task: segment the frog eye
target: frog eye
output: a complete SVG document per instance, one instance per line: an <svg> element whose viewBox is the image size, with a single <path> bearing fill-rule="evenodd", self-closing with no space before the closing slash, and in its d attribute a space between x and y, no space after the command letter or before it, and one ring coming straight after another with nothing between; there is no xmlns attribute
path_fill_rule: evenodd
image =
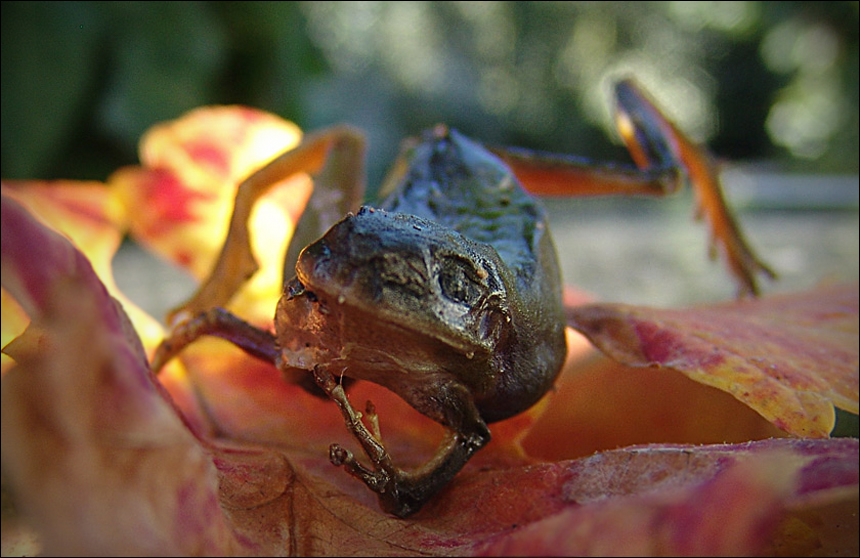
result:
<svg viewBox="0 0 860 558"><path fill-rule="evenodd" d="M374 277L378 279L381 287L418 298L426 293L427 274L425 265L422 259L394 253L386 253L373 261Z"/></svg>
<svg viewBox="0 0 860 558"><path fill-rule="evenodd" d="M470 262L460 257L444 257L441 262L438 279L442 294L448 299L454 302L471 306L479 300L484 290L483 285L478 281L476 272Z"/></svg>

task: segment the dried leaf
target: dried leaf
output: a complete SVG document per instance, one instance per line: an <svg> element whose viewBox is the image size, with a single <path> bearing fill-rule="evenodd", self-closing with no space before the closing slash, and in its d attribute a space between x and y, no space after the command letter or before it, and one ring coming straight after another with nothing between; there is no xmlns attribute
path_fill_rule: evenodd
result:
<svg viewBox="0 0 860 558"><path fill-rule="evenodd" d="M100 182L82 181L15 181L3 180L2 185L3 193L22 204L39 220L66 235L84 254L93 264L102 280L111 277L110 262L119 245L125 230L125 214L117 199L111 195L106 185Z"/></svg>
<svg viewBox="0 0 860 558"><path fill-rule="evenodd" d="M65 236L83 253L111 294L122 302L147 350L152 351L163 338L164 332L160 324L127 298L117 287L112 273L112 260L126 230L126 213L111 189L104 183L59 180L55 181L2 181L2 193L19 202L41 222ZM14 315L14 310L3 305L3 324ZM3 347L9 342L4 336Z"/></svg>
<svg viewBox="0 0 860 558"><path fill-rule="evenodd" d="M4 289L0 289L0 308L2 308L2 322L0 322L0 347L5 347L14 339L22 334L30 322L29 316L11 295ZM14 365L14 361L4 352L2 355L2 368L0 368L3 375Z"/></svg>
<svg viewBox="0 0 860 558"><path fill-rule="evenodd" d="M596 304L569 308L568 315L569 324L583 333L610 357L630 366L660 366L680 371L695 381L726 391L755 410L779 428L797 436L827 437L835 424L834 405L853 413L858 413L858 285L821 286L813 291L678 310L655 309L618 304Z"/></svg>
<svg viewBox="0 0 860 558"><path fill-rule="evenodd" d="M856 514L840 518L839 533L828 536L827 527L814 522L833 502L856 503L857 460L848 456L859 448L856 440L821 441L782 439L745 444L703 447L654 445L613 451L569 462L562 493L567 501L577 503L480 548L484 555L745 555L774 552L773 532L782 533L786 524L801 514L785 516L777 510L805 508L807 535L800 545L788 544L780 550L795 553L802 547L822 547L857 529ZM812 504L804 487L817 478L831 490L832 501Z"/></svg>

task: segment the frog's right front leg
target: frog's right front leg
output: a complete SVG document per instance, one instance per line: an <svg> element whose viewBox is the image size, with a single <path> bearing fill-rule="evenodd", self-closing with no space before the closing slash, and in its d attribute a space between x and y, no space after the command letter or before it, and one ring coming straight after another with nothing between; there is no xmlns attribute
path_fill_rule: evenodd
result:
<svg viewBox="0 0 860 558"><path fill-rule="evenodd" d="M325 397L313 376L306 371L293 368L282 361L282 352L274 334L268 331L254 326L222 308L213 308L206 311L200 312L178 324L162 342L154 353L150 369L156 374L172 359L178 355L187 346L203 336L214 336L228 341L249 355L278 368L286 381L302 388L309 393L318 397Z"/></svg>
<svg viewBox="0 0 860 558"><path fill-rule="evenodd" d="M350 451L337 444L330 445L330 460L335 465L344 466L348 473L362 481L377 494L382 508L387 512L399 517L406 517L416 512L445 486L463 467L476 452L490 441L490 432L466 388L458 385L441 386L431 399L438 404L434 407L414 401L409 403L448 428L446 437L429 461L416 470L407 471L395 466L382 441L375 410L369 401L366 413L373 432L362 422L362 414L354 410L343 388L326 368L317 365L313 372L317 384L340 408L347 428L360 444L373 465L373 470L359 463Z"/></svg>
<svg viewBox="0 0 860 558"><path fill-rule="evenodd" d="M169 361L176 356L188 345L200 337L207 335L219 337L232 343L250 355L277 366L279 354L276 338L271 332L253 326L222 308L213 308L199 313L177 325L158 347L153 357L151 368L156 374Z"/></svg>

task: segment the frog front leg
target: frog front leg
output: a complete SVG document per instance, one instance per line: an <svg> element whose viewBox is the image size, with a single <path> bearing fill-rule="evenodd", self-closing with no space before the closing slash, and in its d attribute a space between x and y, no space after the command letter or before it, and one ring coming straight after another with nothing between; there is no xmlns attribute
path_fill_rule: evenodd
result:
<svg viewBox="0 0 860 558"><path fill-rule="evenodd" d="M313 377L303 370L298 370L283 364L281 357L281 351L275 335L268 331L255 326L222 308L216 307L196 314L178 324L156 349L151 362L151 370L157 375L167 363L182 352L185 348L202 336L211 336L220 338L229 342L249 355L278 368L286 381L302 388L313 395L320 397L326 396L318 386Z"/></svg>
<svg viewBox="0 0 860 558"><path fill-rule="evenodd" d="M169 361L176 356L188 345L200 337L207 335L219 337L232 343L250 355L275 365L279 355L276 337L271 333L253 326L222 308L213 308L206 311L201 312L177 325L166 339L158 346L152 359L151 368L156 374Z"/></svg>
<svg viewBox="0 0 860 558"><path fill-rule="evenodd" d="M330 445L330 461L337 466L344 466L347 472L362 481L377 494L382 508L387 512L399 517L406 517L416 512L437 493L459 472L474 453L490 441L490 433L467 388L457 385L437 386L438 393L432 398L445 404L431 408L421 402L410 402L417 408L443 424L448 429L445 438L431 459L418 469L410 471L402 470L394 464L381 439L375 410L369 401L366 416L371 421L372 433L362 420L362 414L354 410L343 388L325 367L316 366L313 373L318 386L337 404L343 416L347 428L357 440L373 465L372 470L359 462L350 451L337 444Z"/></svg>

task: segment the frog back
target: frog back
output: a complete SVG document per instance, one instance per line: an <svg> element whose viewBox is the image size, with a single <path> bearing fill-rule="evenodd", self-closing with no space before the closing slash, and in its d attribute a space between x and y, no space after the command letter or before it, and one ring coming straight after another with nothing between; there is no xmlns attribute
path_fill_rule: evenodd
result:
<svg viewBox="0 0 860 558"><path fill-rule="evenodd" d="M497 361L488 369L487 390L478 392L476 399L483 416L488 422L513 416L536 402L550 387L562 365L566 352L560 274L555 248L548 229L545 211L538 201L526 193L507 165L480 145L453 130L437 127L412 149L409 166L401 182L378 206L387 211L413 215L438 223L473 241L491 246L510 272L512 286L508 294L511 317L509 340L493 358Z"/></svg>

